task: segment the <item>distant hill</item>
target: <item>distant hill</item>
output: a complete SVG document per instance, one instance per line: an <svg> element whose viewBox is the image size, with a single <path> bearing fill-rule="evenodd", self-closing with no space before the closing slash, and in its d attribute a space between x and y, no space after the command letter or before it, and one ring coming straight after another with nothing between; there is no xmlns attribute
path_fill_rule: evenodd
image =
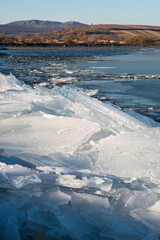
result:
<svg viewBox="0 0 160 240"><path fill-rule="evenodd" d="M50 21L32 20L26 21L18 21L3 25L0 25L0 34L1 44L16 44L25 45L34 44L38 45L47 44L64 44L68 46L79 44L84 45L91 45L100 44L104 45L122 44L136 46L155 46L160 45L160 26L131 25L118 25L108 24L92 25L88 25L81 23L73 21L65 22Z"/></svg>
<svg viewBox="0 0 160 240"><path fill-rule="evenodd" d="M47 39L61 39L63 40L68 38L77 39L81 41L86 41L86 39L92 41L99 40L105 40L122 41L132 37L134 37L138 35L142 35L145 37L152 38L156 40L160 40L160 27L158 26L152 26L132 25L114 25L102 24L100 25L86 25L74 27L72 27L68 29L63 29L46 34L43 36Z"/></svg>
<svg viewBox="0 0 160 240"><path fill-rule="evenodd" d="M2 25L0 25L0 34L2 34L6 36L19 36L28 37L57 30L64 28L64 29L66 28L80 26L84 26L85 24L73 21L64 22L50 21L32 20L28 20L24 21L17 21Z"/></svg>

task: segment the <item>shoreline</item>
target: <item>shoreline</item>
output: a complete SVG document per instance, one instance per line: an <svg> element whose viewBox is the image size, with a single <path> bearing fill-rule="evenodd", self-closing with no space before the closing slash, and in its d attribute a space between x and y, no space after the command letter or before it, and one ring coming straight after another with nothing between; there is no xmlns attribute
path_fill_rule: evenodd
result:
<svg viewBox="0 0 160 240"><path fill-rule="evenodd" d="M95 46L97 45L91 46L64 46L66 45L60 46L37 46L33 45L27 46L19 46L15 45L9 46L0 45L0 50L0 51L11 50L66 50L68 49L73 50L80 49L82 50L87 48L90 49L95 49L99 48L102 49L111 48L109 49L116 48L122 49L129 48L133 48L137 49L144 48L151 48L149 47L156 48L160 48L160 46L123 46L125 45L117 46L107 46L109 45L103 46ZM1 47L2 46L2 49Z"/></svg>

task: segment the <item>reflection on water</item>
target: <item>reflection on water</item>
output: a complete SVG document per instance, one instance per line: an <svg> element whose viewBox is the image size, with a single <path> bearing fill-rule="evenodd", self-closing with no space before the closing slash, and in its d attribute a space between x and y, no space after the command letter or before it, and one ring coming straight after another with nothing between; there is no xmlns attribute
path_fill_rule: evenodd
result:
<svg viewBox="0 0 160 240"><path fill-rule="evenodd" d="M129 108L160 121L160 67L160 48L74 48L56 48L46 49L42 48L36 49L31 48L27 49L19 48L21 49L11 49L1 51L2 55L0 55L0 72L7 74L11 73L17 77L17 78L30 84L40 84L49 88L59 85L70 84L71 87L77 87L83 90L94 90L93 92L94 96L102 101L109 101L123 108Z"/></svg>

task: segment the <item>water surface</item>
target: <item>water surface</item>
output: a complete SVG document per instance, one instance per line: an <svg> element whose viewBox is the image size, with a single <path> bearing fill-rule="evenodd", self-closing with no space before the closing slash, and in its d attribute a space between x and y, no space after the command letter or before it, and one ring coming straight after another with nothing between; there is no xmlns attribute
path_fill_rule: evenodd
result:
<svg viewBox="0 0 160 240"><path fill-rule="evenodd" d="M150 117L157 121L160 121L160 67L160 48L106 48L87 48L11 48L0 52L4 54L0 56L0 72L7 74L11 73L24 82L31 84L41 84L47 87L51 88L56 85L60 86L66 84L71 84L70 87L77 87L83 90L93 90L94 96L95 97L102 101L109 101L117 105L122 108L128 108Z"/></svg>

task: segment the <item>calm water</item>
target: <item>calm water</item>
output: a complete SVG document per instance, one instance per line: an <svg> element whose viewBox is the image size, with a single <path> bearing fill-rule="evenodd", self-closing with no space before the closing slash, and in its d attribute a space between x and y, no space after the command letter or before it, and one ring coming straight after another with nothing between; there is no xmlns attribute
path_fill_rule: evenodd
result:
<svg viewBox="0 0 160 240"><path fill-rule="evenodd" d="M9 50L0 50L0 72L7 74L11 73L21 80L29 84L39 84L51 88L57 85L61 86L68 83L72 87L77 87L85 91L102 101L109 101L123 108L129 108L148 116L160 122L160 48L36 48L10 48Z"/></svg>

